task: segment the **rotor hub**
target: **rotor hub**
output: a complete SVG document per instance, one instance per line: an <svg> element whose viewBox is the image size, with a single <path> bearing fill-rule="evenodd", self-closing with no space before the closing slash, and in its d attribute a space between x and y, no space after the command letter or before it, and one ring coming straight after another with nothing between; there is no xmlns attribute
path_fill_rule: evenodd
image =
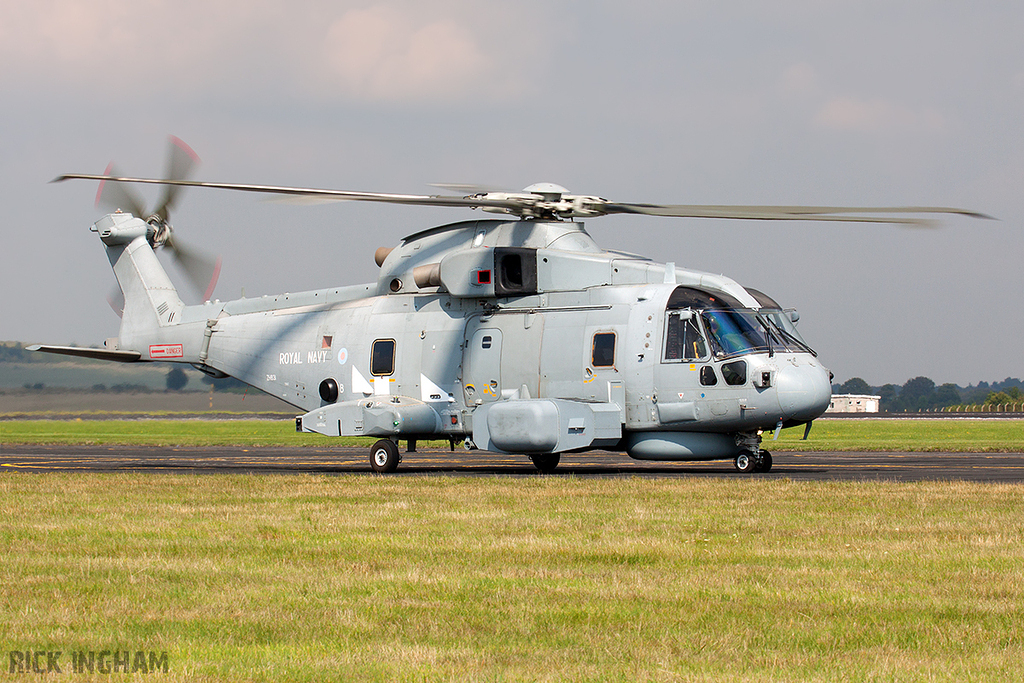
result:
<svg viewBox="0 0 1024 683"><path fill-rule="evenodd" d="M151 215L146 221L150 228L147 232L147 238L152 248L162 247L166 245L170 239L173 231L172 226L163 218L157 215Z"/></svg>
<svg viewBox="0 0 1024 683"><path fill-rule="evenodd" d="M544 182L530 185L519 192L485 192L467 197L490 201L506 203L506 206L479 206L482 210L488 212L514 215L524 219L537 219L560 220L598 216L604 213L601 207L609 202L599 197L570 194L568 189L557 184Z"/></svg>

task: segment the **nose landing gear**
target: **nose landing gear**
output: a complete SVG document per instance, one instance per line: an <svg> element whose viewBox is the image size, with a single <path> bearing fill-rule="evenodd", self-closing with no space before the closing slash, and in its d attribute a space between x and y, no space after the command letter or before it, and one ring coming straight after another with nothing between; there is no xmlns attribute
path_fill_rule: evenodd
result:
<svg viewBox="0 0 1024 683"><path fill-rule="evenodd" d="M759 473L771 471L772 465L772 457L769 452L760 448L762 440L761 431L739 433L734 435L736 443L740 450L735 459L735 466L737 471L743 473Z"/></svg>
<svg viewBox="0 0 1024 683"><path fill-rule="evenodd" d="M769 451L759 449L756 453L752 451L744 450L737 455L735 461L735 466L737 471L743 473L757 473L770 471L772 466L772 457Z"/></svg>

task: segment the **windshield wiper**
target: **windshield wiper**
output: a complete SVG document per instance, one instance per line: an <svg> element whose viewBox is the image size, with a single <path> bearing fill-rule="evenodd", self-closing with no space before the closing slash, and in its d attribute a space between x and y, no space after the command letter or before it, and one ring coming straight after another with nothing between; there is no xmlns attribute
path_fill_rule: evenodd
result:
<svg viewBox="0 0 1024 683"><path fill-rule="evenodd" d="M805 343L781 327L772 322L772 326L786 339L797 345L801 349L815 357L819 354Z"/></svg>
<svg viewBox="0 0 1024 683"><path fill-rule="evenodd" d="M768 345L768 352L770 358L774 356L774 346L772 340L772 330L768 320L762 314L758 314L755 316L764 329L765 333L765 337Z"/></svg>

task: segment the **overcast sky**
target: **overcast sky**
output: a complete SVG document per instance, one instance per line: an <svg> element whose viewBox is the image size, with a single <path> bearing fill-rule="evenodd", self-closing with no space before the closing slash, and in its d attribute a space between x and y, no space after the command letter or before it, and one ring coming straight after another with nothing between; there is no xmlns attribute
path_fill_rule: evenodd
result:
<svg viewBox="0 0 1024 683"><path fill-rule="evenodd" d="M184 139L202 158L199 179L429 194L436 182L478 183L517 189L542 180L619 201L728 204L955 205L992 214L998 222L949 217L938 230L822 223L752 223L610 216L586 224L600 244L731 277L801 311L800 329L841 382L858 375L872 384L901 383L917 375L963 384L1024 376L1024 6L1010 1L779 0L775 2L595 1L288 2L0 0L0 193L2 216L0 340L93 344L117 333L118 321L104 299L115 282L100 243L88 227L104 213L94 207L95 182L47 183L61 172L99 173L113 159L125 174L161 175L168 133ZM224 256L216 297L224 299L374 281L373 250L425 227L480 215L427 208L355 204L291 205L215 190L190 190L172 217L178 234Z"/></svg>

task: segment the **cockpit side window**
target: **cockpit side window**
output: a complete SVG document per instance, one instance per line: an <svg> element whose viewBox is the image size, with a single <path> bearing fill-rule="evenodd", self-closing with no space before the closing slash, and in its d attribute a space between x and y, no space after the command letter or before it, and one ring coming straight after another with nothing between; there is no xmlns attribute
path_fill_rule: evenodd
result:
<svg viewBox="0 0 1024 683"><path fill-rule="evenodd" d="M784 309L772 298L760 291L746 286L747 292L759 303L759 314L780 330L782 334L773 334L773 343L785 351L798 352L809 352L816 355L803 338L795 324L799 317L793 309Z"/></svg>
<svg viewBox="0 0 1024 683"><path fill-rule="evenodd" d="M803 351L810 351L813 353L794 324L792 316L790 315L791 311L784 311L780 309L761 309L760 313L784 334L776 335L782 338L780 341L787 350L798 352Z"/></svg>
<svg viewBox="0 0 1024 683"><path fill-rule="evenodd" d="M669 311L667 315L665 339L664 361L686 361L702 359L708 357L707 346L705 340L697 324L696 319L691 312Z"/></svg>

